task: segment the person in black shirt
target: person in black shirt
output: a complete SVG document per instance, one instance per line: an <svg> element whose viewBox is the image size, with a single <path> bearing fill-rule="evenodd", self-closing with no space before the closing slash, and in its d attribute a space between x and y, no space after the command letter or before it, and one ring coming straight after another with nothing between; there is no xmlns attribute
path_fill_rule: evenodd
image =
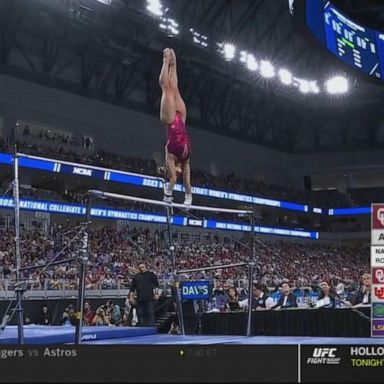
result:
<svg viewBox="0 0 384 384"><path fill-rule="evenodd" d="M42 308L42 311L39 318L38 319L37 324L42 325L51 325L52 323L52 319L50 314L46 305L45 304Z"/></svg>
<svg viewBox="0 0 384 384"><path fill-rule="evenodd" d="M356 294L353 304L354 305L358 306L371 304L371 290L372 278L371 274L365 273L363 274L362 280L363 284L359 291Z"/></svg>
<svg viewBox="0 0 384 384"><path fill-rule="evenodd" d="M154 300L158 299L157 289L159 285L156 275L154 273L147 270L145 261L138 264L139 273L134 276L130 287L129 300L132 305L137 305L137 314L139 322L138 326L154 326L155 321L154 310ZM134 295L136 291L137 298L135 301Z"/></svg>
<svg viewBox="0 0 384 384"><path fill-rule="evenodd" d="M228 311L237 311L241 310L241 308L239 302L239 294L235 287L230 287L228 290L228 300L225 305L225 309Z"/></svg>
<svg viewBox="0 0 384 384"><path fill-rule="evenodd" d="M322 307L323 308L335 308L336 306L336 299L335 301L336 294L331 284L328 280L324 280L319 284L321 291L318 298L318 299L315 304L318 308Z"/></svg>
<svg viewBox="0 0 384 384"><path fill-rule="evenodd" d="M272 309L277 310L290 308L294 308L298 307L296 296L291 292L291 289L288 283L283 283L281 286L282 294L277 304L272 307Z"/></svg>

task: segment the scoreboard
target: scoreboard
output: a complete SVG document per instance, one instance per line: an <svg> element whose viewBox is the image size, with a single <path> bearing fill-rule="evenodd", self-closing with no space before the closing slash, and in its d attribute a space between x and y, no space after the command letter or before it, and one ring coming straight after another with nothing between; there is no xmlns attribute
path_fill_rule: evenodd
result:
<svg viewBox="0 0 384 384"><path fill-rule="evenodd" d="M353 20L337 8L331 1L319 0L307 1L306 14L307 24L316 37L335 55L342 61L371 76L384 80L384 31L378 31L358 23Z"/></svg>

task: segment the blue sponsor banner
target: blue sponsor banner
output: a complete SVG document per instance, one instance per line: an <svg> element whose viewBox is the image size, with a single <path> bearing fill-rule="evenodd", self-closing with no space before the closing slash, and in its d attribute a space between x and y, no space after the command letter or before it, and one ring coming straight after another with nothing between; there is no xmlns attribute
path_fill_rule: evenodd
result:
<svg viewBox="0 0 384 384"><path fill-rule="evenodd" d="M142 212L120 210L103 207L92 207L90 212L92 217L135 221L160 223L165 224L167 221L165 215ZM85 216L86 212L86 208L84 205L63 203L40 200L24 199L20 199L20 209L25 210ZM249 232L252 230L250 224L240 223L222 222L214 220L191 219L183 216L172 216L172 225L182 226L203 227L209 229L215 229L236 231ZM277 228L255 226L255 232L257 232L274 235L279 235L317 239L319 238L319 233L300 230L293 230ZM14 203L13 198L4 197L0 197L0 208L14 208Z"/></svg>
<svg viewBox="0 0 384 384"><path fill-rule="evenodd" d="M132 175L118 172L110 171L110 176L106 179L108 180L127 184L131 184L141 186L146 186L156 188L162 188L163 183L159 180L150 178L148 178L138 175Z"/></svg>
<svg viewBox="0 0 384 384"><path fill-rule="evenodd" d="M290 229L270 227L260 226L255 226L255 232L261 233L269 235L278 235L296 237L315 239L319 239L319 232L306 231L299 229ZM204 227L210 229L233 230L235 231L250 232L252 227L248 224L238 223L225 222L213 220L204 220Z"/></svg>
<svg viewBox="0 0 384 384"><path fill-rule="evenodd" d="M24 157L20 157L19 160L19 164L21 167L25 167L35 169L54 172L55 170L55 164L57 164L53 161L43 160Z"/></svg>
<svg viewBox="0 0 384 384"><path fill-rule="evenodd" d="M329 209L328 211L328 215L332 216L351 215L362 215L371 214L371 207L360 207L358 208L347 208L333 209Z"/></svg>
<svg viewBox="0 0 384 384"><path fill-rule="evenodd" d="M12 165L13 163L13 156L10 154L4 153L0 153L0 164Z"/></svg>
<svg viewBox="0 0 384 384"><path fill-rule="evenodd" d="M183 281L181 284L181 300L209 300L212 288L211 282L207 281Z"/></svg>
<svg viewBox="0 0 384 384"><path fill-rule="evenodd" d="M54 213L59 213L75 215L85 215L86 211L86 207L78 204L65 204L47 201L43 201L27 199L20 199L20 209L26 210L39 211ZM14 208L14 202L13 198L0 197L0 208Z"/></svg>
<svg viewBox="0 0 384 384"><path fill-rule="evenodd" d="M68 164L60 164L60 165L57 169L59 173L75 175L91 177L100 179L104 179L105 177L105 171L97 169L93 169L85 166L75 166Z"/></svg>
<svg viewBox="0 0 384 384"><path fill-rule="evenodd" d="M308 212L308 205L306 205L294 203L283 201L280 202L280 207L283 208L291 210L301 211L304 212Z"/></svg>

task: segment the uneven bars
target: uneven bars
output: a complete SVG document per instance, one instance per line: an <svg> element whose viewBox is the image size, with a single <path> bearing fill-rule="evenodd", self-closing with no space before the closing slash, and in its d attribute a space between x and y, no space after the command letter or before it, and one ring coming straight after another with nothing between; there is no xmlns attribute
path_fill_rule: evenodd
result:
<svg viewBox="0 0 384 384"><path fill-rule="evenodd" d="M180 270L175 273L179 274L193 272L203 271L205 270L220 269L229 268L233 267L244 266L248 265L248 263L244 262L240 263L237 263L225 265L218 266L204 267L192 269Z"/></svg>
<svg viewBox="0 0 384 384"><path fill-rule="evenodd" d="M118 194L96 190L89 190L88 193L97 197L106 197L137 202L141 202L156 205L173 207L183 209L185 210L190 209L203 211L220 212L225 213L242 214L246 215L247 214L253 214L254 212L250 210L242 210L222 208L209 207L192 205L187 205L175 203L168 203L163 201L148 199L132 196Z"/></svg>

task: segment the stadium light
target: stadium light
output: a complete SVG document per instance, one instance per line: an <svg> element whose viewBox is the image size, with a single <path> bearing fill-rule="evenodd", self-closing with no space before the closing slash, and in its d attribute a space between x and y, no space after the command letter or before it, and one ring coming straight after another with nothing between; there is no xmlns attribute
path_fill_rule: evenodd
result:
<svg viewBox="0 0 384 384"><path fill-rule="evenodd" d="M163 30L167 33L167 35L171 37L175 36L179 34L179 28L178 30L179 24L173 19L169 18L161 17L161 23L159 24L159 28Z"/></svg>
<svg viewBox="0 0 384 384"><path fill-rule="evenodd" d="M299 89L302 93L306 93L310 92L310 86L309 82L305 80L301 80L300 82Z"/></svg>
<svg viewBox="0 0 384 384"><path fill-rule="evenodd" d="M191 30L189 30L193 37L193 42L206 48L207 46L208 48L207 37L207 36L196 31L192 28L189 29Z"/></svg>
<svg viewBox="0 0 384 384"><path fill-rule="evenodd" d="M244 63L249 70L252 71L256 71L258 67L258 64L253 54L251 54L246 51L241 51L240 54L240 62Z"/></svg>
<svg viewBox="0 0 384 384"><path fill-rule="evenodd" d="M342 94L347 92L348 90L348 81L345 77L341 76L335 76L327 81L325 85L326 85L327 92L331 94Z"/></svg>
<svg viewBox="0 0 384 384"><path fill-rule="evenodd" d="M288 85L292 84L292 75L288 70L284 69L280 69L278 73L279 74L280 80L283 84Z"/></svg>
<svg viewBox="0 0 384 384"><path fill-rule="evenodd" d="M160 1L161 0L147 0L147 5L146 9L151 13L156 16L163 16L164 14L163 7Z"/></svg>
<svg viewBox="0 0 384 384"><path fill-rule="evenodd" d="M274 77L275 73L274 67L272 65L269 61L263 60L262 62L261 60L260 71L260 72L263 77L270 78Z"/></svg>
<svg viewBox="0 0 384 384"><path fill-rule="evenodd" d="M317 81L311 81L309 84L311 92L313 92L313 93L317 94L321 91L320 90L316 82Z"/></svg>
<svg viewBox="0 0 384 384"><path fill-rule="evenodd" d="M110 6L113 0L95 0L101 3L109 6L109 4Z"/></svg>
<svg viewBox="0 0 384 384"><path fill-rule="evenodd" d="M246 61L247 68L251 71L256 71L258 67L258 64L255 58L252 54L248 54L247 59L247 63Z"/></svg>
<svg viewBox="0 0 384 384"><path fill-rule="evenodd" d="M223 44L222 45L222 54L223 54L226 61L230 61L234 59L236 54L236 48L233 44L229 43L225 43Z"/></svg>

